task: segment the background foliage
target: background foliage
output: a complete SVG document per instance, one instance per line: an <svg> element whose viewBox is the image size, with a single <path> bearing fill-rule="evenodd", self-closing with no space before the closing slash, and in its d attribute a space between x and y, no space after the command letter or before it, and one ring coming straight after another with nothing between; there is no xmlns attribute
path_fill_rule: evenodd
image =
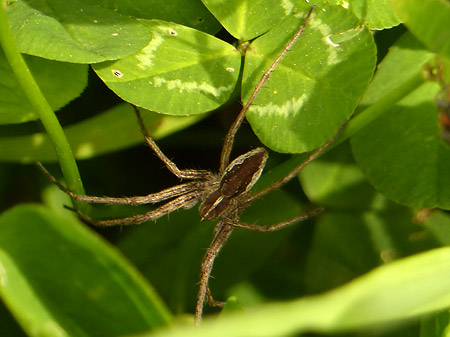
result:
<svg viewBox="0 0 450 337"><path fill-rule="evenodd" d="M323 1L255 0L152 1L94 0L14 0L2 2L0 13L0 201L0 332L6 336L168 336L449 336L450 278L450 219L446 210L450 210L450 74L450 3L446 0ZM152 223L126 228L92 229L62 207L72 202L31 165L40 160L73 190L83 194L79 171L90 195L145 195L178 182L144 145L129 103L142 107L146 125L163 150L181 166L217 170L222 141L233 118L251 94L257 81L296 31L313 3L317 6L302 36L271 76L248 113L248 123L240 129L234 152L235 156L263 143L270 151L270 159L257 188L267 185L300 163L307 154L330 138L345 120L351 119L331 150L302 171L298 180L256 202L243 216L243 221L265 225L292 218L313 204L323 206L327 210L314 219L271 234L236 230L217 260L210 284L215 297L228 300L223 312L209 308L201 327L193 327L192 316L196 294L200 262L212 236L213 222L200 222L197 210L181 210ZM77 205L100 219L122 217L152 208Z"/></svg>

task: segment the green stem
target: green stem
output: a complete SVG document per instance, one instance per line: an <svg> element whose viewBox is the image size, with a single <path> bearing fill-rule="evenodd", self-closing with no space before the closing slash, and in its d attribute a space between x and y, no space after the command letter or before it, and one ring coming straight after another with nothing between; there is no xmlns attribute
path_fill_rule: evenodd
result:
<svg viewBox="0 0 450 337"><path fill-rule="evenodd" d="M421 85L425 80L422 72L418 72L411 78L382 98L374 104L367 108L350 120L348 124L336 141L334 145L335 146L340 143L351 137L378 118L390 108Z"/></svg>
<svg viewBox="0 0 450 337"><path fill-rule="evenodd" d="M55 149L62 172L69 188L77 194L84 194L84 191L79 173L71 148L60 124L53 111L33 77L19 50L15 41L8 23L6 14L7 6L6 0L0 0L0 44L11 67L22 89L33 107L35 112L38 114Z"/></svg>

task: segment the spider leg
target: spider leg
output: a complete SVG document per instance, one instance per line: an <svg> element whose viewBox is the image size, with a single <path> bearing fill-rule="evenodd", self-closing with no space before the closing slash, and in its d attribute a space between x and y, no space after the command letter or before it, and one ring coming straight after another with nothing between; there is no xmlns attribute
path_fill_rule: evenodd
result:
<svg viewBox="0 0 450 337"><path fill-rule="evenodd" d="M149 221L155 220L180 208L188 209L194 206L197 202L199 197L195 190L193 192L186 194L180 196L166 203L155 209L144 214L140 214L133 216L124 218L107 220L98 220L94 219L78 210L70 208L74 211L85 221L95 226L104 227L120 225L125 225L138 224Z"/></svg>
<svg viewBox="0 0 450 337"><path fill-rule="evenodd" d="M182 179L198 179L207 178L211 176L210 172L206 170L195 170L191 169L187 170L182 170L178 168L176 164L169 159L160 149L153 139L150 136L144 124L140 113L138 108L133 105L141 131L148 145L160 159L165 165L177 178Z"/></svg>
<svg viewBox="0 0 450 337"><path fill-rule="evenodd" d="M230 157L235 135L237 132L254 100L273 72L278 64L292 47L301 35L303 32L311 16L315 6L312 6L307 14L303 24L298 30L294 36L286 45L282 51L265 72L257 84L251 96L240 112L238 116L231 126L226 136L220 160L220 174L223 174L230 161Z"/></svg>
<svg viewBox="0 0 450 337"><path fill-rule="evenodd" d="M195 313L195 323L198 324L200 323L203 312L203 306L206 299L207 301L213 305L220 305L220 303L213 300L209 289L208 282L210 277L214 262L219 252L232 232L234 227L226 223L221 220L217 225L218 231L208 249L201 264L200 281L199 291L197 299L197 303Z"/></svg>
<svg viewBox="0 0 450 337"><path fill-rule="evenodd" d="M264 232L268 232L275 231L295 223L301 221L305 220L311 217L320 213L325 209L319 208L314 210L296 217L289 220L272 225L268 226L264 226L252 224L245 223L238 221L230 221L229 224L235 227L245 228L250 230Z"/></svg>
<svg viewBox="0 0 450 337"><path fill-rule="evenodd" d="M200 183L196 181L178 185L171 187L156 193L145 195L147 196L121 197L103 197L79 195L74 193L64 186L53 176L48 172L40 162L36 163L36 164L41 171L47 176L49 180L61 190L70 196L74 200L82 202L108 204L118 204L139 205L159 202L191 192L199 188Z"/></svg>
<svg viewBox="0 0 450 337"><path fill-rule="evenodd" d="M209 305L212 306L219 307L223 307L225 303L223 302L214 300L212 296L211 291L208 286L206 294L206 299Z"/></svg>
<svg viewBox="0 0 450 337"><path fill-rule="evenodd" d="M259 198L272 191L277 189L281 186L288 182L293 178L298 175L301 170L310 163L318 157L335 141L338 136L342 131L347 124L347 122L345 122L332 137L325 143L317 149L304 161L285 176L279 180L273 183L269 186L249 197L248 202L249 203L253 202L254 200Z"/></svg>

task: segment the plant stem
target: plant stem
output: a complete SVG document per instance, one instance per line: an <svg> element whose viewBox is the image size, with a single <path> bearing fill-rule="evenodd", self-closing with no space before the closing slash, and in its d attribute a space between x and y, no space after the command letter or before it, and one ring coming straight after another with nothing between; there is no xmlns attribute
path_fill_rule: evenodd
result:
<svg viewBox="0 0 450 337"><path fill-rule="evenodd" d="M8 23L6 15L7 5L6 0L0 0L0 44L11 67L22 89L25 93L33 108L40 118L43 125L46 130L53 145L64 177L67 183L69 189L78 194L84 194L84 190L74 157L68 141L58 120L49 104L39 88L21 54L15 41Z"/></svg>
<svg viewBox="0 0 450 337"><path fill-rule="evenodd" d="M363 129L365 127L378 118L391 107L421 85L425 80L422 72L418 72L411 78L372 105L367 108L350 120L348 124L334 144L334 146L344 141Z"/></svg>

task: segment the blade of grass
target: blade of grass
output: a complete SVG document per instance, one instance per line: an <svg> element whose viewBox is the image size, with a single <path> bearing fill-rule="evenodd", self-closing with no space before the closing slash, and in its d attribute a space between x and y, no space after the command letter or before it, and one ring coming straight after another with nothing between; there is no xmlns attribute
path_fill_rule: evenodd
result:
<svg viewBox="0 0 450 337"><path fill-rule="evenodd" d="M79 173L72 151L61 126L52 109L35 81L16 44L6 17L7 5L7 0L2 0L0 4L0 44L3 49L7 59L19 83L41 120L51 140L58 158L61 168L69 189L78 194L84 194L84 191Z"/></svg>
<svg viewBox="0 0 450 337"><path fill-rule="evenodd" d="M266 304L246 309L245 313L238 312L204 320L200 327L187 326L182 324L150 334L142 334L138 337L199 337L220 336L235 337L290 336L314 332L329 334L355 332L362 329L373 328L381 329L417 319L422 315L428 315L432 313L447 310L450 302L449 288L450 247L443 247L421 253L381 266L358 278L342 286L323 294L300 298L298 300Z"/></svg>

